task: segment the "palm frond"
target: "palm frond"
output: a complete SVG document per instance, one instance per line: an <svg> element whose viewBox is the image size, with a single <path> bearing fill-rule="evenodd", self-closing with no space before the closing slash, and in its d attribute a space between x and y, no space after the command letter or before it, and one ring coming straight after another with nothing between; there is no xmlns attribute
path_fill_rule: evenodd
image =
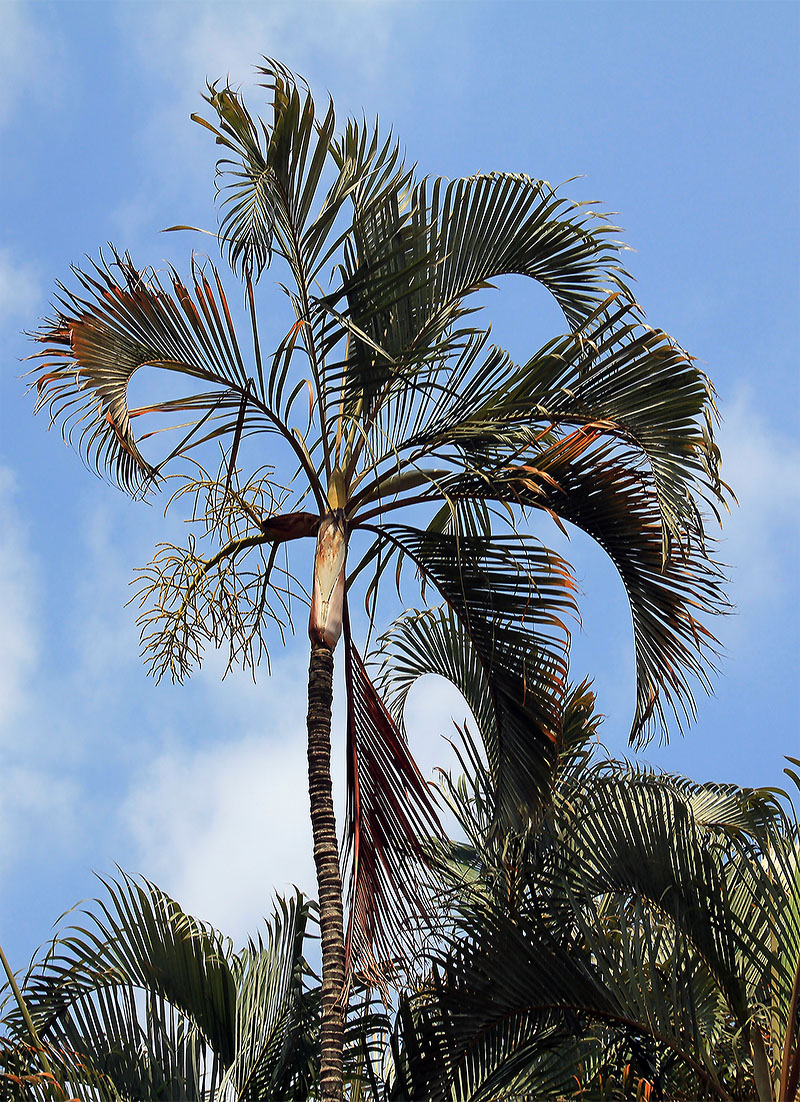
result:
<svg viewBox="0 0 800 1102"><path fill-rule="evenodd" d="M670 705L680 724L694 715L693 681L709 692L719 646L703 619L728 609L723 590L724 574L710 555L709 541L690 533L682 543L676 543L666 563L663 558L665 525L651 474L634 448L605 437L603 426L587 425L541 450L535 448L480 475L469 473L446 482L447 492L457 499L463 495L543 509L559 520L577 525L601 546L619 571L631 611L636 663L637 705L631 728L631 741L645 742L655 731L667 732L664 704Z"/></svg>
<svg viewBox="0 0 800 1102"><path fill-rule="evenodd" d="M568 847L590 893L628 891L648 900L674 923L705 961L726 998L731 1012L744 1024L748 1016L746 996L739 977L737 954L743 946L743 933L731 919L728 885L716 845L716 832L695 820L691 799L649 771L632 768L621 776L602 769L582 797L572 799L572 827ZM746 805L742 800L739 818L748 821ZM757 818L750 818L751 829L759 824Z"/></svg>
<svg viewBox="0 0 800 1102"><path fill-rule="evenodd" d="M496 722L486 675L479 658L449 605L404 614L379 638L376 659L380 664L376 682L395 721L403 724L403 712L409 691L419 678L428 674L436 674L449 680L462 694L475 719L484 740L496 739Z"/></svg>
<svg viewBox="0 0 800 1102"><path fill-rule="evenodd" d="M301 88L295 75L279 63L269 59L257 70L266 81L261 85L271 96L272 118L270 127L251 115L239 94L229 86L218 89L213 83L205 99L218 115L218 127L196 114L191 117L214 134L217 142L234 155L218 161L217 172L224 182L220 188L221 200L220 240L227 248L229 263L237 274L258 279L271 260L274 241L292 268L303 269L312 262L347 193L347 182L352 173L342 172L312 227L316 247L302 252L301 241L331 150L336 115L330 99L324 118L318 121L314 101L308 88Z"/></svg>
<svg viewBox="0 0 800 1102"><path fill-rule="evenodd" d="M586 1025L580 1009L613 1018L617 1009L611 997L595 979L588 962L573 947L561 945L541 921L530 920L522 924L489 901L476 895L463 907L456 932L448 940L448 955L438 957L429 989L407 1002L399 1017L400 1035L396 1042L396 1065L405 1066L406 1079L413 1077L413 1097L469 1099L475 1097L501 1097L519 1087L520 1064L537 1060L537 1043L560 1027L580 1036Z"/></svg>
<svg viewBox="0 0 800 1102"><path fill-rule="evenodd" d="M298 892L288 902L279 897L264 936L254 939L232 960L232 972L237 990L234 1056L222 1080L221 1091L232 1086L236 1098L243 1100L269 1098L299 1099L308 1097L318 1071L318 1045L317 1036L319 1005L318 993L309 984L309 972L304 957L304 944L312 907Z"/></svg>
<svg viewBox="0 0 800 1102"><path fill-rule="evenodd" d="M239 954L213 928L191 917L154 885L123 875L121 879L105 882L108 898L97 900L82 913L88 922L59 933L48 952L27 977L26 991L52 1058L57 1078L66 1088L88 1099L175 1098L221 1102L233 1095L244 1100L267 1097L307 1098L316 1080L318 1066L319 987L304 958L305 941L315 908L297 892L288 902L279 897L264 934L252 939ZM0 1055L0 1070L15 1068L14 1053ZM44 1092L30 1097L48 1097L49 1086L35 1083ZM373 1015L368 1019L376 1029L380 1020ZM13 1014L3 1024L14 1027Z"/></svg>
<svg viewBox="0 0 800 1102"><path fill-rule="evenodd" d="M154 272L136 270L130 257L115 254L112 265L101 259L91 274L74 269L80 290L69 291L62 286L57 313L35 336L48 347L36 355L37 410L47 405L53 422L60 421L66 440L78 435L79 448L99 471L106 470L123 488L133 491L156 478L165 463L205 441L233 433L244 418L246 426L280 433L297 452L289 431L265 404L261 383L252 379L252 367L246 363L233 326L220 280L212 268L211 281L199 266L193 269L193 296L175 272L171 271L172 292L168 292ZM130 410L126 391L134 372L145 367L154 367L189 377L217 389ZM188 431L172 453L154 467L142 456L131 420L143 414L175 413L188 415Z"/></svg>
<svg viewBox="0 0 800 1102"><path fill-rule="evenodd" d="M361 394L367 407L395 379L401 390L420 386L419 372L438 354L443 337L447 348L461 337L454 324L474 308L463 303L467 295L489 286L492 279L511 273L533 277L553 294L571 324L578 327L610 292L624 285L618 245L610 237L617 229L602 215L558 195L548 183L519 174L493 173L448 182L423 180L412 188L410 181L355 212L352 243L346 252L342 276L351 322L369 337L369 344L355 338L347 366L347 390L353 400Z"/></svg>
<svg viewBox="0 0 800 1102"><path fill-rule="evenodd" d="M208 927L191 918L154 885L124 878L106 883L109 901L98 900L84 913L89 925L71 927L59 936L26 980L26 991L59 1077L74 1092L90 1091L90 1097L110 1099L180 1094L183 1098L214 1099L224 1065L233 1056L232 1037L235 994L228 963L229 947Z"/></svg>
<svg viewBox="0 0 800 1102"><path fill-rule="evenodd" d="M671 537L679 541L686 531L698 531L697 500L713 506L723 500L724 488L719 478L719 454L713 441L714 395L708 379L691 358L666 333L640 324L635 305L600 303L577 332L550 342L521 367L516 367L497 349L484 350L485 340L467 342L456 366L460 387L442 393L429 411L427 423L407 444L429 452L449 442L468 452L503 445L519 448L525 439L518 431L535 428L537 436L553 425L592 425L638 449L649 464L661 513L666 553Z"/></svg>
<svg viewBox="0 0 800 1102"><path fill-rule="evenodd" d="M109 898L95 900L93 908L84 912L89 925L72 927L56 941L31 989L41 1007L49 1004L49 1020L54 1027L61 1011L69 1007L71 996L91 990L98 977L106 975L108 987L118 982L142 988L166 1000L194 1022L207 1043L226 1064L233 1056L233 1027L236 992L229 961L230 948L214 930L183 912L176 902L151 883L124 876L118 881L103 881Z"/></svg>
<svg viewBox="0 0 800 1102"><path fill-rule="evenodd" d="M346 639L348 801L344 859L349 865L347 951L352 969L384 987L398 957L410 962L419 937L424 937L423 916L431 911L425 890L427 852L441 831L434 797L412 757L407 744L369 678L348 629Z"/></svg>
<svg viewBox="0 0 800 1102"><path fill-rule="evenodd" d="M523 821L535 814L548 793L561 734L566 683L569 631L566 620L575 615L575 583L566 561L530 540L513 534L491 538L463 537L397 525L383 525L373 551L387 548L406 556L417 567L424 584L432 583L458 618L485 672L498 732L496 754L490 754L489 762L498 790L498 814L507 821Z"/></svg>
<svg viewBox="0 0 800 1102"><path fill-rule="evenodd" d="M729 1060L744 1068L744 1097L753 1087L746 1033L753 1009L743 982L742 961L747 958L767 974L775 960L750 938L731 907L726 865L729 854L745 854L749 839L766 843L765 825L781 822L760 795L716 789L609 763L564 777L541 840L555 830L556 844L515 848L510 837L495 850L499 876L493 884L487 863L478 879L467 879L455 870L462 888L443 947L434 955L436 971L426 989L408 1000L400 1016L394 1048L399 1090L437 1098L512 1098L527 1090L538 1096L552 1080L565 1092L570 1071L582 1088L598 1068L589 1040L602 1037L606 1065L620 1074L624 1057L652 1084L682 1083L680 1097L695 1097L701 1088L725 1099ZM505 884L513 871L521 880L512 905Z"/></svg>

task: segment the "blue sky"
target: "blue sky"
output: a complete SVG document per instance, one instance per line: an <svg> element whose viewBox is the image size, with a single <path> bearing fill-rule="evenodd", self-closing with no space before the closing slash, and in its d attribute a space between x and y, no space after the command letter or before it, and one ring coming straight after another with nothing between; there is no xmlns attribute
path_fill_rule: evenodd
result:
<svg viewBox="0 0 800 1102"><path fill-rule="evenodd" d="M240 938L268 909L272 885L313 887L304 777L305 636L274 657L272 679L221 678L215 655L185 687L156 686L144 676L127 582L168 530L159 507L135 503L89 474L26 400L19 359L31 350L19 331L36 327L57 279L108 240L130 250L139 264L173 260L185 269L193 239L157 232L176 222L213 226L213 144L190 120L207 78L227 76L247 89L260 54L271 54L305 75L318 95L331 90L340 118L363 109L392 125L423 172L453 176L497 169L520 171L565 184L565 192L618 212L639 297L651 323L666 329L703 362L719 393L724 474L741 501L721 536L737 612L717 626L727 652L713 698L701 700L697 725L665 747L649 746L644 758L697 779L780 785L784 754L800 755L797 703L800 464L797 351L800 151L797 78L800 8L792 3L389 3L16 3L0 1L0 69L5 77L0 107L0 334L4 363L0 378L0 940L17 968L23 966L61 912L98 889L91 872L113 873L115 863L155 879L186 906ZM576 537L569 550L585 589L583 630L574 641L573 674L594 676L609 750L624 754L633 698L631 631L620 584L601 554ZM496 338L520 358L555 334L556 315L517 280L504 280L490 303ZM427 772L448 758L441 735L464 708L440 682L415 689L408 718L413 746Z"/></svg>

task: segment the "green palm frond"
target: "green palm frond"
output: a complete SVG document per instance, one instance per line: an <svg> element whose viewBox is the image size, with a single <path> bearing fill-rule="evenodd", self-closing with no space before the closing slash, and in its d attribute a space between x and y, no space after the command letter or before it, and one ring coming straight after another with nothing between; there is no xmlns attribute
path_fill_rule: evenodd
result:
<svg viewBox="0 0 800 1102"><path fill-rule="evenodd" d="M109 900L97 899L92 908L84 912L89 925L73 927L55 941L40 973L30 981L36 1004L47 1009L48 1030L57 1029L62 1013L73 1012L73 1001L94 990L100 975L106 977L106 987L143 988L191 1019L202 1038L224 1064L232 1059L236 990L230 967L231 947L210 927L189 916L168 896L146 880L140 883L125 875L120 881L103 881Z"/></svg>
<svg viewBox="0 0 800 1102"><path fill-rule="evenodd" d="M459 778L443 774L442 781L448 802L463 830L473 840L487 835L496 813L497 776L486 768L486 762L497 759L498 734L489 681L477 651L452 608L444 606L404 614L381 636L374 660L379 663L376 683L396 721L403 724L403 712L409 691L420 677L433 674L446 678L461 692L475 719L477 738L471 734L469 718L462 727L456 720L457 734L451 742L465 774ZM594 695L585 681L565 693L560 738L550 784L564 787L574 775L578 781L596 749L597 730L601 718L594 712Z"/></svg>
<svg viewBox="0 0 800 1102"><path fill-rule="evenodd" d="M392 624L379 640L375 658L380 664L376 683L396 721L403 724L403 712L409 691L419 678L428 674L436 674L449 680L462 694L473 715L484 738L496 737L496 723L485 672L467 634L460 630L455 614L447 605L437 608L406 613Z"/></svg>
<svg viewBox="0 0 800 1102"><path fill-rule="evenodd" d="M723 1040L731 1009L712 967L673 919L677 911L662 900L654 904L626 883L625 889L597 895L597 885L584 884L579 866L565 879L564 871L545 865L528 871L531 894L520 910L509 911L501 896L487 894L485 881L466 888L445 954L437 959L438 977L409 1007L415 1035L405 1044L411 1028L406 1022L395 1058L408 1075L436 1076L414 1097L469 1098L513 1097L526 1089L539 1096L549 1074L565 1080L581 1071L581 1042L604 1032L610 1042L635 1051L641 1076L658 1081L661 1069L677 1062L690 1084L684 1097L695 1097L699 1086L719 1097L729 1097L713 1060ZM554 1041L559 1041L558 1058L548 1067L546 1058ZM747 1044L739 1043L738 1060L748 1061ZM717 935L715 915L704 916L708 928ZM438 1054L435 1060L419 1059L425 1051Z"/></svg>
<svg viewBox="0 0 800 1102"><path fill-rule="evenodd" d="M153 884L126 877L104 883L108 893L84 911L85 925L76 925L59 934L44 958L32 969L24 988L61 1082L75 1093L96 1099L181 1098L223 1102L233 1090L241 1100L269 1096L306 1099L315 1080L318 1058L319 990L302 954L313 907L298 893L288 901L279 899L265 932L236 954L230 941L186 913ZM13 1014L5 1019L13 1026Z"/></svg>
<svg viewBox="0 0 800 1102"><path fill-rule="evenodd" d="M473 309L463 301L472 293L489 286L492 279L511 273L533 277L554 295L570 323L578 327L610 292L623 285L624 272L618 262L619 246L610 236L618 231L606 218L559 195L548 183L519 174L495 173L448 181L422 181L412 188L404 178L402 187L355 211L353 243L345 255L343 283L352 322L372 339L369 347L356 341L348 382L352 397L361 392L370 400L396 377L406 386L442 342L452 343L454 324ZM415 363L414 376L397 377L397 364ZM385 353L376 359L372 351L377 346Z"/></svg>
<svg viewBox="0 0 800 1102"><path fill-rule="evenodd" d="M79 433L79 449L101 470L106 469L122 487L132 492L155 478L167 462L205 441L232 436L243 417L247 428L280 433L287 441L290 434L277 416L264 404L264 379L253 379L253 370L239 344L219 277L212 268L211 281L199 266L193 269L193 293L171 272L172 292L167 291L155 273L137 270L129 257L115 254L112 265L100 260L92 274L73 269L82 291L70 292L62 288L57 315L43 326L36 338L47 347L36 356L37 409L46 406L69 440ZM217 388L130 410L126 391L135 372L144 367L160 368ZM131 421L139 415L173 413L189 417L183 440L154 467L141 454Z"/></svg>
<svg viewBox="0 0 800 1102"><path fill-rule="evenodd" d="M674 547L666 562L663 557L665 526L652 477L640 454L629 446L606 437L603 425L589 424L545 447L532 447L522 455L496 456L494 466L488 473L470 473L443 480L446 490L456 501L464 497L544 510L559 522L567 521L582 529L602 547L619 571L631 611L637 675L637 706L631 729L631 741L645 741L654 730L667 731L664 706L668 704L680 723L694 716L693 681L709 691L719 646L702 619L728 609L723 590L724 574L709 555L709 541L696 533Z"/></svg>
<svg viewBox="0 0 800 1102"><path fill-rule="evenodd" d="M264 936L259 935L232 959L232 972L237 990L234 1053L221 1084L222 1092L230 1084L237 1099L288 1098L307 1098L314 1082L318 1064L316 1033L319 1009L319 998L308 986L308 969L304 959L304 943L312 908L298 893L287 902L280 897Z"/></svg>
<svg viewBox="0 0 800 1102"><path fill-rule="evenodd" d="M614 1082L639 1082L678 1098L693 1098L702 1090L718 1097L752 1097L759 1057L755 1029L777 1038L771 1052L781 1048L791 1014L797 926L797 827L783 802L771 792L705 784L616 762L589 763L597 727L592 695L583 684L567 698L561 758L553 772L551 801L527 831L497 830L495 818L485 812L494 795L483 764L485 750L465 727L456 741L464 777L443 777L441 787L467 838L440 849L441 941L429 983L402 1005L393 1045L395 1068L392 1097L507 1098L548 1092L593 1097ZM416 677L436 671L466 689L481 676L473 669L469 641L452 610L411 614L390 629L380 683L398 709ZM787 1067L794 1058L795 1042L789 1039Z"/></svg>
<svg viewBox="0 0 800 1102"><path fill-rule="evenodd" d="M619 1012L613 999L595 977L587 955L582 957L577 946L560 944L543 922L532 916L522 923L490 900L475 894L462 904L456 931L448 940L447 955L439 959L429 989L409 1002L405 1017L399 1018L404 1052L399 1063L410 1063L412 1072L428 1079L423 1086L418 1079L412 1097L452 1098L497 1097L519 1086L520 1063L536 1060L537 1044L555 1031L572 1029L573 1035L585 1032L585 1013L613 1020Z"/></svg>
<svg viewBox="0 0 800 1102"><path fill-rule="evenodd" d="M631 607L637 663L637 707L631 730L632 741L646 741L655 731L666 732L665 704L682 723L694 715L692 681L708 690L718 650L701 614L724 612L723 573L713 559L696 501L723 499L711 431L698 426L714 417L713 400L706 377L664 334L639 326L629 307L597 311L586 331L551 344L522 368L516 368L501 350L487 347L485 338L471 338L462 347L446 385L428 385L416 408L413 430L395 457L386 456L387 465L423 471L423 455L447 463L460 474L437 470L426 488L421 479L410 492L425 501L444 493L452 503L500 501L508 507L539 508L583 528L611 557L620 572ZM372 511L390 510L399 506L381 501Z"/></svg>
<svg viewBox="0 0 800 1102"><path fill-rule="evenodd" d="M499 349L485 349L485 340L467 342L457 364L459 387L442 391L430 410L427 422L407 444L429 452L450 443L470 452L505 443L518 449L525 440L514 432L538 426L537 437L547 427L593 425L635 447L650 465L666 532L678 536L687 526L694 532L698 518L691 501L695 496L713 505L724 493L718 474L719 456L713 442L713 424L716 414L710 382L693 360L664 332L640 324L636 305L608 301L597 306L579 331L548 343L522 367L515 367Z"/></svg>
<svg viewBox="0 0 800 1102"><path fill-rule="evenodd" d="M717 855L707 844L708 836L695 821L689 803L661 781L658 775L632 770L621 776L599 774L587 789L584 799L572 795L572 815L563 830L570 835L567 848L581 869L581 878L591 896L622 891L634 893L662 912L693 945L712 972L732 1011L743 1023L747 1018L746 999L738 978L735 955L742 935L731 925L726 879Z"/></svg>
<svg viewBox="0 0 800 1102"><path fill-rule="evenodd" d="M286 901L279 896L264 930L237 952L226 938L189 915L153 884L124 876L105 883L108 898L93 901L82 913L86 922L59 933L46 954L33 966L23 985L52 1064L52 1074L44 1074L24 1033L25 1026L13 1008L4 1007L0 1023L0 1100L34 1102L75 1097L94 1102L133 1102L138 1098L208 1102L273 1098L304 1100L314 1095L319 1073L320 988L305 958L308 940L316 937L316 907L298 892ZM388 1041L388 1020L369 990L354 983L345 1030L344 1075L353 1099L380 1101L380 1064Z"/></svg>
<svg viewBox="0 0 800 1102"><path fill-rule="evenodd" d="M376 532L375 556L382 546L410 559L424 580L435 587L457 617L484 669L497 727L496 753L488 760L498 786L498 814L507 821L525 820L546 799L562 721L562 708L567 676L568 619L575 616L575 583L568 565L558 556L533 542L513 534L486 539L451 535L386 524Z"/></svg>
<svg viewBox="0 0 800 1102"><path fill-rule="evenodd" d="M680 723L694 716L693 682L710 692L710 678L716 667L718 644L706 625L708 617L728 610L723 591L724 574L708 554L708 544L695 535L675 547L666 562L663 557L665 524L657 499L654 483L634 452L623 446L597 442L599 433L584 430L531 461L532 470L510 469L508 482L498 479L499 495L518 495L583 530L603 548L618 570L630 605L636 661L637 705L631 728L631 741L645 741L653 731L668 731L664 708L668 704Z"/></svg>
<svg viewBox="0 0 800 1102"><path fill-rule="evenodd" d="M270 262L275 241L283 257L293 266L302 270L315 259L314 250L302 249L301 239L329 157L335 126L335 113L331 100L323 120L317 120L314 101L307 87L302 92L294 75L276 61L269 60L257 71L266 79L262 86L272 98L272 122L269 127L251 115L237 92L227 86L220 89L211 84L206 99L218 116L218 128L197 114L192 118L215 134L217 142L234 155L218 161L217 174L225 181L220 188L221 202L220 240L226 246L232 270L243 276L254 275L257 280ZM319 217L325 226L333 219L347 194L347 172L343 172L328 196ZM317 223L310 228L320 242L325 239Z"/></svg>

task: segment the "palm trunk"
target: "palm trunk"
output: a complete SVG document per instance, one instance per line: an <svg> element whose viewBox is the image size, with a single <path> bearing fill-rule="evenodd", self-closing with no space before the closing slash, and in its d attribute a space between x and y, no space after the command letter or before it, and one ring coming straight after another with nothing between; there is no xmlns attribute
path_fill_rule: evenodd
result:
<svg viewBox="0 0 800 1102"><path fill-rule="evenodd" d="M330 742L333 660L332 648L312 642L309 672L308 697L308 746L309 794L320 911L322 961L320 1095L323 1102L341 1102L343 1094L343 1050L345 995L345 954L343 928L342 888L330 769Z"/></svg>
<svg viewBox="0 0 800 1102"><path fill-rule="evenodd" d="M341 511L337 509L320 521L317 539L309 627L311 646L308 693L308 745L309 793L320 916L322 961L320 1094L322 1102L340 1102L343 1097L343 1049L346 988L342 887L330 768L330 744L333 665L333 651L342 632L347 544L346 530Z"/></svg>

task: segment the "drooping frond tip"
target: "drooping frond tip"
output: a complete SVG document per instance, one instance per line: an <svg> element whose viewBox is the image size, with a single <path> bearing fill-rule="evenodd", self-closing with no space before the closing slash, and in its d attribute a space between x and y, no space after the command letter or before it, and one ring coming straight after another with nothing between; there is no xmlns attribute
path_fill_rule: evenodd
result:
<svg viewBox="0 0 800 1102"><path fill-rule="evenodd" d="M36 410L49 409L52 423L60 423L65 440L74 444L87 462L133 494L156 481L163 465L200 443L233 429L251 382L218 275L193 264L192 290L170 269L171 290L167 290L153 270L137 270L129 255L115 252L110 263L101 255L88 271L72 268L78 286L71 291L61 284L54 317L45 321L34 337L45 348L30 358L37 361L32 386L37 392ZM168 370L206 385L210 390L130 409L127 389L134 374L144 367ZM137 417L171 413L187 420L173 428L183 437L169 455L152 465L141 452L132 423ZM250 402L245 412L250 416L257 412Z"/></svg>

